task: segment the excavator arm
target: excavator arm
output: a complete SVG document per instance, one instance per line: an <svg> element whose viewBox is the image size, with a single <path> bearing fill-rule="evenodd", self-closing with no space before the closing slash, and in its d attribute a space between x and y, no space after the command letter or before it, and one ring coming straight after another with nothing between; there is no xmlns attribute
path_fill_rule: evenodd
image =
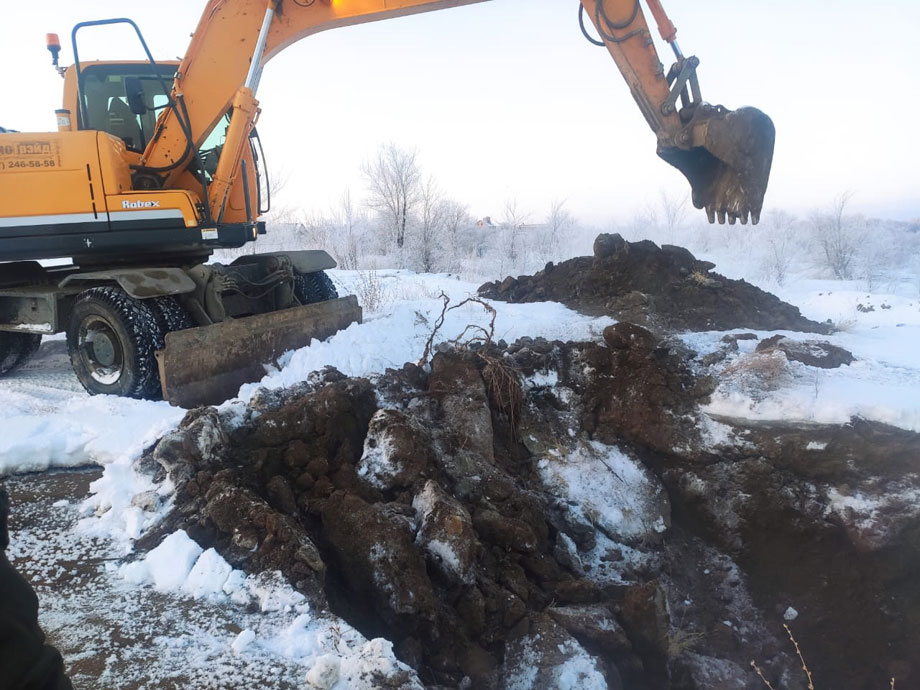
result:
<svg viewBox="0 0 920 690"><path fill-rule="evenodd" d="M140 172L157 176L162 187L172 188L204 140L230 108L234 112L217 169L207 194L212 217L221 218L232 186L239 183L240 164L259 108L255 95L264 64L286 47L307 36L329 29L470 4L486 0L209 0L174 81L172 100L178 105L165 110L141 160ZM705 209L710 222L758 221L772 161L774 130L770 118L752 107L732 111L703 102L696 73L697 57L684 57L676 43L676 30L657 0L646 0L663 38L672 46L676 60L668 72L664 70L639 0L581 0L580 19L589 18L598 37L588 39L607 49L624 78L638 106L656 136L658 155L683 173L691 184L694 206Z"/></svg>

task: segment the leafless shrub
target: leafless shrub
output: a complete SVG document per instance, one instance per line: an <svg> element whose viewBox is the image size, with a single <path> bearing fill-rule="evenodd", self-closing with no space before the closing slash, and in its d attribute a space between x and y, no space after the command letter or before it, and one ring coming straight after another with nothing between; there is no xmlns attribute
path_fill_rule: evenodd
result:
<svg viewBox="0 0 920 690"><path fill-rule="evenodd" d="M501 411L508 419L512 437L516 432L517 426L524 398L521 382L520 373L505 360L482 351L476 353L485 363L482 375L493 406Z"/></svg>
<svg viewBox="0 0 920 690"><path fill-rule="evenodd" d="M777 285L784 286L795 255L795 216L782 210L772 210L767 214L768 224L762 231L766 237L767 249L764 259L764 272L767 278L775 281Z"/></svg>
<svg viewBox="0 0 920 690"><path fill-rule="evenodd" d="M448 342L458 349L467 350L477 345L476 354L484 363L482 374L491 404L508 418L511 436L515 434L524 398L520 374L510 363L488 351L488 347L493 341L497 312L492 306L480 298L469 297L450 307L450 299L443 291L440 296L442 303L442 309L426 342L423 354L418 363L419 367L427 363L432 351L435 337L442 327L448 312L468 304L477 304L490 315L490 321L487 327L469 323L458 336Z"/></svg>
<svg viewBox="0 0 920 690"><path fill-rule="evenodd" d="M813 682L813 678L802 653L800 647L791 630L788 624L784 624L784 628L795 649L797 655L802 665L802 669L807 680L809 690L815 690ZM753 659L750 664L765 685L770 690L775 690L774 686L767 680L763 671ZM891 687L894 688L894 680L892 677L891 682Z"/></svg>
<svg viewBox="0 0 920 690"><path fill-rule="evenodd" d="M787 359L783 353L779 351L757 353L741 356L722 370L722 375L736 380L746 389L752 391L771 391L779 389L788 381L789 375Z"/></svg>
<svg viewBox="0 0 920 690"><path fill-rule="evenodd" d="M807 690L815 690L813 677L799 645L788 624L784 624L784 628L795 650L797 656L802 666L802 670L808 683ZM750 665L764 684L770 690L776 690L766 677L761 667L752 659ZM896 686L896 680L893 676L890 680L890 690L895 690Z"/></svg>
<svg viewBox="0 0 920 690"><path fill-rule="evenodd" d="M677 629L669 632L667 639L668 653L671 658L675 658L688 651L691 651L703 640L704 634L700 632L693 632L683 629Z"/></svg>
<svg viewBox="0 0 920 690"><path fill-rule="evenodd" d="M381 278L377 269L358 271L358 281L356 287L356 295L364 310L371 313L379 312L392 302L392 294Z"/></svg>
<svg viewBox="0 0 920 690"><path fill-rule="evenodd" d="M860 248L865 240L865 231L863 218L846 216L846 210L853 192L845 192L836 198L828 212L814 214L811 220L817 243L822 253L824 265L830 269L836 279L848 280L853 278L856 258Z"/></svg>
<svg viewBox="0 0 920 690"><path fill-rule="evenodd" d="M491 316L488 328L472 324L468 324L458 336L449 342L456 347L467 348L474 344L478 344L484 347L490 344L494 336L495 322L498 313L491 305L479 298L469 297L450 307L450 298L442 291L439 297L442 301L442 309L426 342L422 356L418 362L419 367L426 364L431 355L435 338L443 325L447 313L468 304L478 304Z"/></svg>

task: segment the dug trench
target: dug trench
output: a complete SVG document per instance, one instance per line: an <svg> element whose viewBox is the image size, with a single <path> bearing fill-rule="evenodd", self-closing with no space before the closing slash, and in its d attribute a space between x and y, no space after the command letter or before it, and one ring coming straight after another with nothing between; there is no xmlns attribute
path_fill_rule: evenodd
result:
<svg viewBox="0 0 920 690"><path fill-rule="evenodd" d="M785 613L819 688L884 689L893 675L901 688L920 686L920 597L914 584L920 572L920 480L914 472L920 437L870 422L803 428L759 427L709 419L698 408L715 386L696 366L699 355L638 325L617 323L596 344L535 340L440 349L425 368L409 364L368 381L327 369L291 389L261 392L232 424L211 407L196 410L140 460L150 473L169 476L176 488L176 508L148 541L182 527L203 546L215 546L232 565L250 572L279 570L320 610L333 610L369 636L385 636L428 688L763 688L751 660L777 688L805 688L808 684L783 626ZM380 687L417 687L408 679L381 681Z"/></svg>

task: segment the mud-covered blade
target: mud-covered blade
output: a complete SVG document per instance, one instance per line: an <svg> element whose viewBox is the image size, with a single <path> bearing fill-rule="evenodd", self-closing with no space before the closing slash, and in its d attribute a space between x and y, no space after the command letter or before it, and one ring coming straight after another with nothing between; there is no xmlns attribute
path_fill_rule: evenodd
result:
<svg viewBox="0 0 920 690"><path fill-rule="evenodd" d="M323 339L362 319L362 311L354 295L337 299L170 333L165 337L165 348L157 353L164 398L174 405L188 408L200 405L218 404L237 394L241 385L260 380L265 374L265 366L287 351L308 345L312 339Z"/></svg>
<svg viewBox="0 0 920 690"><path fill-rule="evenodd" d="M747 223L749 217L755 225L759 220L771 169L775 135L774 126L770 118L758 109L747 107L732 111L719 106L704 104L697 109L683 132L692 143L692 148L659 147L658 155L677 168L686 176L692 187L692 199L696 208L705 208L710 222Z"/></svg>

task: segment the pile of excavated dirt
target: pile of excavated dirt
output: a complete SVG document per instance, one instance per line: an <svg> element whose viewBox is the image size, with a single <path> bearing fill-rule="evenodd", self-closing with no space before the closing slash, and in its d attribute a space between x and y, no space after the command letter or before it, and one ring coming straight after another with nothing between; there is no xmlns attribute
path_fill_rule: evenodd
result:
<svg viewBox="0 0 920 690"><path fill-rule="evenodd" d="M242 422L226 423L213 408L195 410L142 461L176 485L176 508L160 530L186 529L202 546L215 546L232 565L250 572L279 570L320 609L332 609L368 636L385 636L428 688L681 688L763 688L749 664L755 659L776 688L805 688L806 683L781 624L790 622L819 687L871 688L920 686L920 591L915 585L920 574L920 479L915 473L919 436L872 423L792 429L721 424L700 415L699 405L713 389L696 356L638 326L620 322L604 331L604 343L564 343L525 339L505 348L437 352L428 370L409 364L369 382L328 369L296 388L260 394Z"/></svg>
<svg viewBox="0 0 920 690"><path fill-rule="evenodd" d="M482 297L511 302L558 301L575 310L594 315L609 315L619 320L639 324L658 332L722 330L741 328L829 333L831 326L805 319L797 308L742 280L732 280L711 271L715 264L696 259L686 248L670 245L657 246L652 241L628 242L617 234L601 234L594 242L594 257L579 257L558 264L548 263L545 269L532 276L510 277L480 286L479 292Z"/></svg>

